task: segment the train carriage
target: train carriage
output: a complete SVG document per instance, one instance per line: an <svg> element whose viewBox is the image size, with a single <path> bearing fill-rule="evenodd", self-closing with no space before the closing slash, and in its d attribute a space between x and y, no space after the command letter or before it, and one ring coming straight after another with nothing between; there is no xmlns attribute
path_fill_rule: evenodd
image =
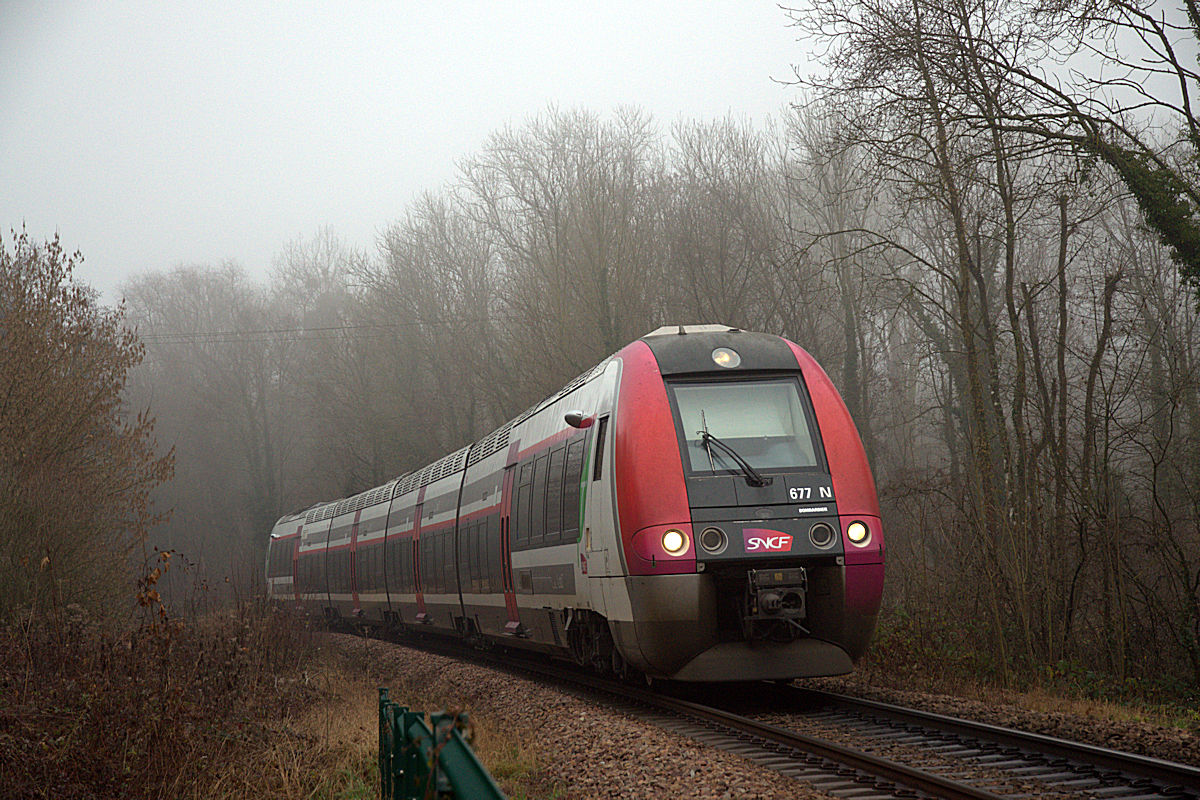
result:
<svg viewBox="0 0 1200 800"><path fill-rule="evenodd" d="M882 588L884 545L875 488L855 426L828 376L802 348L779 337L711 325L663 327L627 346L534 407L477 442L374 490L282 518L274 527L268 553L268 592L324 614L374 625L402 626L551 652L604 669L695 681L773 679L845 673L864 651L873 630Z"/></svg>

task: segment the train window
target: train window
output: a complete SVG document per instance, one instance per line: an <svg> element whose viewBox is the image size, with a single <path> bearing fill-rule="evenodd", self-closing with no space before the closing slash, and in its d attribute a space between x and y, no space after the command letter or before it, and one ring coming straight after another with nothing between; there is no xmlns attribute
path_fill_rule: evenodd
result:
<svg viewBox="0 0 1200 800"><path fill-rule="evenodd" d="M441 576L440 561L440 536L436 534L431 534L428 539L426 550L428 558L424 558L425 553L423 553L423 575L427 584L427 590L431 593L440 593L440 580Z"/></svg>
<svg viewBox="0 0 1200 800"><path fill-rule="evenodd" d="M525 549L529 544L531 529L533 487L531 483L519 487L517 494L517 511L514 516L516 524L515 540L512 544L512 549L516 550ZM512 532L510 528L510 537L512 537Z"/></svg>
<svg viewBox="0 0 1200 800"><path fill-rule="evenodd" d="M412 540L410 539L403 550L404 568L403 574L405 583L405 588L407 593L415 593L417 589L416 558L416 550Z"/></svg>
<svg viewBox="0 0 1200 800"><path fill-rule="evenodd" d="M476 523L467 528L467 562L468 584L472 592L479 592L479 527Z"/></svg>
<svg viewBox="0 0 1200 800"><path fill-rule="evenodd" d="M575 542L578 538L580 510L581 476L583 465L585 440L581 437L568 445L566 452L565 475L562 492L562 533L561 540L565 542Z"/></svg>
<svg viewBox="0 0 1200 800"><path fill-rule="evenodd" d="M759 469L791 469L817 467L819 463L807 416L801 401L798 383L793 379L754 381L729 381L717 383L679 383L671 386L687 462L692 472L701 473L740 471L736 461L719 447L705 444L704 431L717 437L753 467Z"/></svg>
<svg viewBox="0 0 1200 800"><path fill-rule="evenodd" d="M408 545L408 541L398 541L393 544L389 538L389 546L393 547L394 553L388 563L387 582L387 588L392 594L407 592L407 575L405 550Z"/></svg>
<svg viewBox="0 0 1200 800"><path fill-rule="evenodd" d="M562 497L563 483L563 468L566 458L566 452L565 447L561 447L550 453L549 464L549 470L546 486L546 520L545 545L558 544L561 540L562 521L563 517Z"/></svg>
<svg viewBox="0 0 1200 800"><path fill-rule="evenodd" d="M474 591L482 593L484 582L484 571L486 567L486 554L485 550L486 530L486 519L476 524L473 539L475 546L473 556Z"/></svg>
<svg viewBox="0 0 1200 800"><path fill-rule="evenodd" d="M422 554L422 575L425 590L431 594L438 593L441 573L439 561L440 537L436 534L430 534L427 539Z"/></svg>
<svg viewBox="0 0 1200 800"><path fill-rule="evenodd" d="M489 518L487 529L488 577L488 586L486 591L493 592L498 592L502 590L501 583L501 557L500 515L496 515Z"/></svg>
<svg viewBox="0 0 1200 800"><path fill-rule="evenodd" d="M385 567L385 586L389 591L394 591L398 590L400 585L399 576L399 566L400 544L390 536L385 541L384 546L384 550L386 562Z"/></svg>
<svg viewBox="0 0 1200 800"><path fill-rule="evenodd" d="M457 585L455 577L456 567L454 549L454 542L450 530L443 535L443 557L442 561L443 573L443 579L442 592L447 593L457 591Z"/></svg>
<svg viewBox="0 0 1200 800"><path fill-rule="evenodd" d="M444 581L445 575L444 571L446 550L445 545L445 538L444 534L440 533L434 537L433 559L431 563L433 574L435 590L438 593L444 593L445 589L445 585Z"/></svg>
<svg viewBox="0 0 1200 800"><path fill-rule="evenodd" d="M426 574L432 561L431 555L430 538L426 536L421 539L417 545L416 559L417 569L420 573L419 590L427 592L432 591L431 578L431 574Z"/></svg>
<svg viewBox="0 0 1200 800"><path fill-rule="evenodd" d="M606 416L600 418L597 424L596 441L596 450L592 475L592 481L600 480L602 473L603 459L607 427L609 418Z"/></svg>
<svg viewBox="0 0 1200 800"><path fill-rule="evenodd" d="M433 554L430 560L430 576L434 593L441 594L445 591L443 564L445 560L445 536L436 533L433 537Z"/></svg>
<svg viewBox="0 0 1200 800"><path fill-rule="evenodd" d="M421 582L419 578L420 565L418 545L415 539L410 541L408 557L410 561L408 566L410 570L406 573L411 581L411 592L415 593L421 589Z"/></svg>
<svg viewBox="0 0 1200 800"><path fill-rule="evenodd" d="M447 537L444 532L438 534L436 538L434 561L433 565L435 573L436 589L438 593L445 593L447 588L446 583L447 551Z"/></svg>
<svg viewBox="0 0 1200 800"><path fill-rule="evenodd" d="M412 591L411 563L411 540L404 540L397 543L398 554L395 562L395 573L389 573L388 579L390 590L397 593L406 593Z"/></svg>
<svg viewBox="0 0 1200 800"><path fill-rule="evenodd" d="M544 454L536 459L535 464L531 518L530 546L539 547L544 543L546 518L545 517L545 501L548 470L547 466L548 456Z"/></svg>

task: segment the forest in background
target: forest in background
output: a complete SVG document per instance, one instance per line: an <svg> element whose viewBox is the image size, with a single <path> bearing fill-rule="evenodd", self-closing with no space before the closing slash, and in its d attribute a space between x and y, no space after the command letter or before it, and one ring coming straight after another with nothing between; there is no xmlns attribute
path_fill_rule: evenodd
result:
<svg viewBox="0 0 1200 800"><path fill-rule="evenodd" d="M827 44L826 72L797 89L804 100L763 129L734 120L660 122L631 107L606 115L557 108L493 134L478 152L463 157L456 182L417 200L382 232L375 252L356 252L328 230L286 246L263 284L232 264L187 266L140 277L126 285L122 324L136 331L98 393L111 417L114 384L131 416L152 410L159 449L174 448L174 479L154 491L155 508L173 510L147 541L189 565L169 573L176 608L255 592L271 525L282 513L369 488L485 434L629 341L663 324L715 322L784 335L808 349L832 375L860 428L880 491L888 550L885 630L919 660L958 662L995 680L1094 672L1123 684L1200 685L1200 337L1195 290L1200 129L1186 93L1195 90L1196 5L1188 1L1190 50L1164 48L1181 36L1130 4L816 2L793 14L805 34ZM1111 82L1083 81L1073 88L1044 76L1091 41L1125 31L1144 47ZM148 417L123 420L145 479L104 525L110 535L129 508L151 520L145 496L171 469L150 455ZM15 562L4 540L15 575L42 569L39 554ZM81 299L93 328L117 319ZM1092 56L1122 67L1115 50L1100 48ZM1165 72L1170 96L1146 93ZM92 440L89 464L106 448Z"/></svg>

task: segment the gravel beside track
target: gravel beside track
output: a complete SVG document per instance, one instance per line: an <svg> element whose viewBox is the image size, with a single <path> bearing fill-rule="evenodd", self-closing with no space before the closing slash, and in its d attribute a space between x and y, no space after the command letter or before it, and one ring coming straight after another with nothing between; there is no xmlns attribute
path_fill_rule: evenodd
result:
<svg viewBox="0 0 1200 800"><path fill-rule="evenodd" d="M544 771L546 784L563 787L563 798L746 798L826 798L830 797L732 754L724 753L558 689L553 689L506 673L386 642L330 633L330 645L358 659L370 660L370 677L382 686L428 687L428 693L458 699L462 710L505 724L503 730L488 733L522 739L536 749L538 766Z"/></svg>
<svg viewBox="0 0 1200 800"><path fill-rule="evenodd" d="M592 700L503 672L391 643L343 635L330 635L330 645L369 667L369 678L380 685L407 687L409 696L439 696L491 723L482 736L503 737L536 754L535 784L546 787L546 796L569 798L827 798L825 794L733 754L717 750ZM796 682L803 685L1157 757L1200 765L1200 734L1136 722L1121 722L1055 712L1036 712L1009 705L987 703L955 697L867 687L853 680L828 679ZM1048 787L1029 786L1025 791L1034 796L1042 794ZM915 754L897 751L897 761L911 761ZM920 760L930 765L940 758L929 752ZM820 731L834 741L841 737L829 731ZM814 726L795 724L800 730Z"/></svg>

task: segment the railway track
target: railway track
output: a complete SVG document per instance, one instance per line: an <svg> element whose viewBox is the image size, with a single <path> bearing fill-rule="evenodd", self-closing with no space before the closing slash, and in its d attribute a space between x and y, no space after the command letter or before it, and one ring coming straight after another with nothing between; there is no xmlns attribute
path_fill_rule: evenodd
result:
<svg viewBox="0 0 1200 800"><path fill-rule="evenodd" d="M646 688L600 677L560 663L537 660L475 656L488 665L568 686L599 697L608 705L708 745L734 753L834 796L867 800L934 797L955 800L992 800L1022 797L1091 797L1106 800L1200 800L1200 769L1194 767L940 715L787 685L761 684L721 689L716 700L711 690L686 685ZM463 651L433 646L436 651L462 659Z"/></svg>
<svg viewBox="0 0 1200 800"><path fill-rule="evenodd" d="M806 720L825 729L838 727L863 740L935 753L941 759L1000 770L1043 785L1048 789L1122 800L1150 800L1157 798L1200 800L1200 768L1047 736L843 695L789 686L780 688L780 697L800 710Z"/></svg>

